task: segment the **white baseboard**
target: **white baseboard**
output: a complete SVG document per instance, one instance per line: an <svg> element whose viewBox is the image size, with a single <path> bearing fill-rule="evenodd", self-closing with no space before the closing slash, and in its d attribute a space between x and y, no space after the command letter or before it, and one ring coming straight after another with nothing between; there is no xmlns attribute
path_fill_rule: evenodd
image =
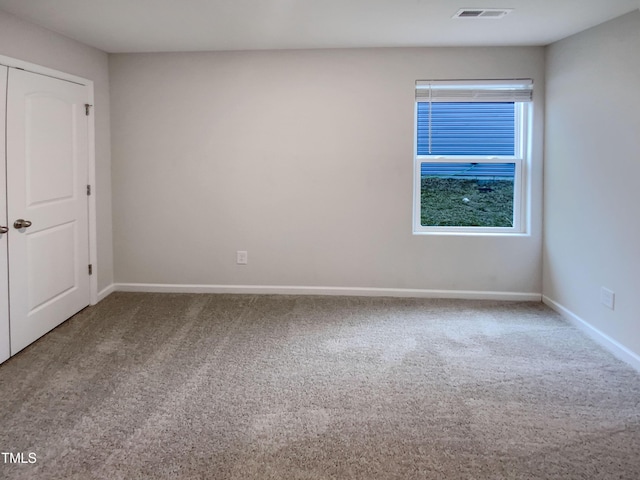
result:
<svg viewBox="0 0 640 480"><path fill-rule="evenodd" d="M99 302L101 301L116 290L116 286L115 284L111 284L105 288L98 293L98 296L97 301Z"/></svg>
<svg viewBox="0 0 640 480"><path fill-rule="evenodd" d="M355 296L378 296L401 297L429 298L470 299L505 300L512 301L526 301L541 302L541 294L533 293L513 292L474 291L383 288L292 286L231 285L195 285L171 284L120 283L114 285L115 291L138 292L197 293L263 294L304 295Z"/></svg>
<svg viewBox="0 0 640 480"><path fill-rule="evenodd" d="M571 323L619 359L627 363L640 373L640 355L632 351L596 328L560 304L548 297L543 295L542 298L543 303L559 313Z"/></svg>

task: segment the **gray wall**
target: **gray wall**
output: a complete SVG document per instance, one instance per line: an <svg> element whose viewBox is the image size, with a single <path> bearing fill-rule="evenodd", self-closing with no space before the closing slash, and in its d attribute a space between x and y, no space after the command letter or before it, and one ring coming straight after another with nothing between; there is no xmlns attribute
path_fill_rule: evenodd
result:
<svg viewBox="0 0 640 480"><path fill-rule="evenodd" d="M640 210L639 206L640 150L640 11L636 11L551 45L547 51L547 113L545 133L544 294L613 339L640 355ZM616 308L613 312L600 304L600 286L606 286L616 292Z"/></svg>
<svg viewBox="0 0 640 480"><path fill-rule="evenodd" d="M108 60L108 55L104 52L77 42L32 24L20 20L13 16L0 11L0 54L29 62L86 78L94 82L96 143L96 181L98 265L98 289L102 290L113 283L113 258L111 204L111 165Z"/></svg>
<svg viewBox="0 0 640 480"><path fill-rule="evenodd" d="M156 54L119 54L110 56L112 124L115 278L118 283L329 286L463 290L541 293L542 125L544 102L544 48L436 48L432 49L378 49ZM536 81L532 190L532 236L524 237L415 236L411 234L414 115L414 80L434 78L507 78L530 77ZM235 266L235 250L249 251L249 265Z"/></svg>

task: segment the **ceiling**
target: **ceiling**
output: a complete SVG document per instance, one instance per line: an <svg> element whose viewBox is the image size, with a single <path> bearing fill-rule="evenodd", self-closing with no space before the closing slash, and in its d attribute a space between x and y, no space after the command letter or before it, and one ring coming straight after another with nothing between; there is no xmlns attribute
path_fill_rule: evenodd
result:
<svg viewBox="0 0 640 480"><path fill-rule="evenodd" d="M466 46L545 45L636 9L640 8L640 0L0 0L0 9L84 43L111 53L122 52L149 52L319 48L422 46ZM501 19L455 19L451 17L461 8L514 8L512 12Z"/></svg>

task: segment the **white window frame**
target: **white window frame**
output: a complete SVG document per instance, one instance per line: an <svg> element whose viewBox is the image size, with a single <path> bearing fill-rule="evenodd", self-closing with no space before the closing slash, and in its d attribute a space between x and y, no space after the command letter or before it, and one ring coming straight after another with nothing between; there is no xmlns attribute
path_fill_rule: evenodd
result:
<svg viewBox="0 0 640 480"><path fill-rule="evenodd" d="M531 127L531 116L532 110L530 102L515 102L515 156L477 156L473 155L463 156L417 155L417 130L418 100L416 100L414 110L414 174L413 209L413 234L419 235L428 234L495 235L528 235L529 227L528 177L530 173ZM421 163L515 163L514 186L514 225L510 227L446 226L421 226Z"/></svg>

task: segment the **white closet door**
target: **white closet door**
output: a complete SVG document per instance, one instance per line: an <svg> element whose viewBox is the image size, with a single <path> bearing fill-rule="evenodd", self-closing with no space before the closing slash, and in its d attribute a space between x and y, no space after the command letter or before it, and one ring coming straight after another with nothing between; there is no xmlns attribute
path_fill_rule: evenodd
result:
<svg viewBox="0 0 640 480"><path fill-rule="evenodd" d="M88 161L88 124L84 109L88 99L87 87L70 82L11 68L8 78L7 113L7 179L9 235L9 290L11 354L15 354L89 304L90 296L88 265L88 205L86 192ZM20 220L25 226L19 228Z"/></svg>
<svg viewBox="0 0 640 480"><path fill-rule="evenodd" d="M8 258L7 254L8 234L4 234L0 233L0 364L10 357L9 329L8 290ZM0 227L8 227L7 216L5 186L6 185L5 170L5 120L7 72L8 68L0 65Z"/></svg>

